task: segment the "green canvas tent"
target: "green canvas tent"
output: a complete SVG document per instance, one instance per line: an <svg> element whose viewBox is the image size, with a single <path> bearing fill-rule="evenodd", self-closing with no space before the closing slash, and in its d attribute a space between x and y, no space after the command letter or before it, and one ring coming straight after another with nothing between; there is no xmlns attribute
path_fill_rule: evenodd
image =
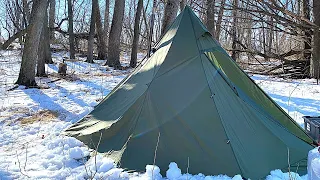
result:
<svg viewBox="0 0 320 180"><path fill-rule="evenodd" d="M170 162L176 162L183 171L189 166L189 173L204 173L209 175L224 174L231 176L238 174L251 179L259 179L265 177L271 170L278 169L288 170L288 150L291 168L299 164L300 170L306 168L303 164L312 145L313 141L295 121L287 114L246 75L215 40L190 8L186 7L182 13L178 16L156 47L156 52L147 60L142 63L128 76L87 116L66 130L65 134L75 137L94 149L107 154L123 167L130 170L143 171L147 164L153 164L156 150L156 163L164 173Z"/></svg>

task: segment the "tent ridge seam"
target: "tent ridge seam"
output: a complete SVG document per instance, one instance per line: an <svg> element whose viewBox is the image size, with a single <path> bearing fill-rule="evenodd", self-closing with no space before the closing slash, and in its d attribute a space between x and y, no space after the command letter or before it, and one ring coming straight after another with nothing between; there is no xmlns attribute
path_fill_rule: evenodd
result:
<svg viewBox="0 0 320 180"><path fill-rule="evenodd" d="M198 54L200 54L200 58L202 66L203 71L205 71L203 63L203 60L201 56L202 52L201 54L200 49L197 38L196 41L196 42L198 50ZM238 167L241 167L238 160L237 156L236 156L231 142L230 145L230 146L233 153L235 159L237 163ZM191 18L189 13L190 13L188 10L189 17L192 24L192 27L195 38L196 37L195 33L194 24ZM225 132L225 133L229 140L229 137L227 133L225 128L224 123L221 123ZM207 81L207 85L209 88L211 93L212 93L211 88L210 88L206 73L204 73L206 77ZM216 109L220 119L220 121L222 121L221 116L217 108ZM239 168L240 171L243 176L243 172L241 168ZM214 102L215 105L215 102L212 97L212 99Z"/></svg>

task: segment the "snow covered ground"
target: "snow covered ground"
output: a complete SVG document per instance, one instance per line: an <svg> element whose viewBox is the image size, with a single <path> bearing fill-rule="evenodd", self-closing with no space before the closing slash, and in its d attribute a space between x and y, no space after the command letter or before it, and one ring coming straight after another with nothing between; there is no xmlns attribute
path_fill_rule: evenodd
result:
<svg viewBox="0 0 320 180"><path fill-rule="evenodd" d="M292 79L287 80L265 76L257 75L252 75L251 78L254 79L257 84L279 105L297 122L303 127L304 123L302 116L320 116L320 85L317 85L315 79L290 80Z"/></svg>
<svg viewBox="0 0 320 180"><path fill-rule="evenodd" d="M129 173L114 164L110 159L98 155L88 160L86 156L94 152L84 146L82 142L70 137L61 136L60 132L90 112L96 104L98 104L131 70L123 70L123 71L108 69L102 65L105 61L96 61L96 64L89 64L81 61L73 62L67 62L69 78L59 80L57 73L57 64L47 66L48 78L36 78L42 89L26 89L21 86L12 91L6 91L13 87L18 74L21 61L20 51L0 51L0 179L89 179L93 177L97 179L163 179L158 166L146 165L146 172L136 173ZM303 122L302 115L320 116L320 85L316 85L314 80L286 80L264 76L253 75L252 78L287 112L302 126ZM196 175L182 174L177 164L171 163L168 167L166 178L173 179L240 180L242 176L229 177L222 175L213 176L200 174ZM270 180L289 179L289 173L282 173L279 169L271 172L267 179ZM53 53L54 62L61 62L65 53ZM307 176L300 177L295 174L290 176L296 179L307 179ZM127 56L123 56L124 65L127 65L128 60ZM320 162L320 156L317 161Z"/></svg>

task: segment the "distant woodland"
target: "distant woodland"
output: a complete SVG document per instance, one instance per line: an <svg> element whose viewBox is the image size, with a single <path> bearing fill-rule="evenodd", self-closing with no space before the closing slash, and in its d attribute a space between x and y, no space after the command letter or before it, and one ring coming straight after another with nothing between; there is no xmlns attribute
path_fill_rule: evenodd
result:
<svg viewBox="0 0 320 180"><path fill-rule="evenodd" d="M229 52L231 57L242 66L253 65L258 65L264 68L256 69L256 73L294 78L319 78L320 64L320 1L316 0L0 0L0 24L1 46L3 50L10 49L13 43L21 43L22 51L22 58L21 67L17 84L32 87L37 87L35 76L47 76L45 70L45 64L54 63L51 57L51 52L61 50L69 51L69 59L73 60L80 56L85 56L88 63L94 63L94 59L107 60L105 65L118 69L122 69L120 58L123 51L130 52L131 58L130 65L131 69L137 66L137 52L149 54L151 48L171 24L179 12L183 10L186 5L191 7L207 27L212 36Z"/></svg>

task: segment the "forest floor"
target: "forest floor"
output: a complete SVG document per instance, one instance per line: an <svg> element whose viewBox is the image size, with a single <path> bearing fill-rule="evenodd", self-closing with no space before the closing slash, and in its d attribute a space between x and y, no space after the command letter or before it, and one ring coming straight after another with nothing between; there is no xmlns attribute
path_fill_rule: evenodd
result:
<svg viewBox="0 0 320 180"><path fill-rule="evenodd" d="M71 137L60 136L60 132L83 117L91 111L131 70L115 70L103 66L104 61L98 61L94 64L85 63L83 58L73 62L68 62L68 76L63 78L58 76L58 63L62 61L63 56L67 56L65 52L53 53L53 63L45 67L49 77L45 78L37 78L37 82L42 89L27 89L22 86L15 88L14 83L20 70L21 56L20 51L15 50L11 51L0 51L0 179L88 179L92 177L99 179L162 179L159 168L151 165L146 165L146 172L136 173L130 173L115 165L110 159L98 155L88 160L84 158L93 150L88 149L83 143ZM283 79L258 75L251 75L252 79L278 103L299 124L303 126L302 116L306 115L313 116L320 116L320 85L316 85L316 80L312 79L299 80ZM225 180L229 179L240 180L242 176L229 177L222 175L211 176L200 174L196 175L182 174L175 164L171 163L166 175L167 179L206 179ZM289 173L283 173L279 170L273 170L266 179L289 179ZM124 53L122 60L124 66L128 65L129 58ZM307 179L306 175L301 177L294 174L295 179ZM142 60L142 54L138 57Z"/></svg>

